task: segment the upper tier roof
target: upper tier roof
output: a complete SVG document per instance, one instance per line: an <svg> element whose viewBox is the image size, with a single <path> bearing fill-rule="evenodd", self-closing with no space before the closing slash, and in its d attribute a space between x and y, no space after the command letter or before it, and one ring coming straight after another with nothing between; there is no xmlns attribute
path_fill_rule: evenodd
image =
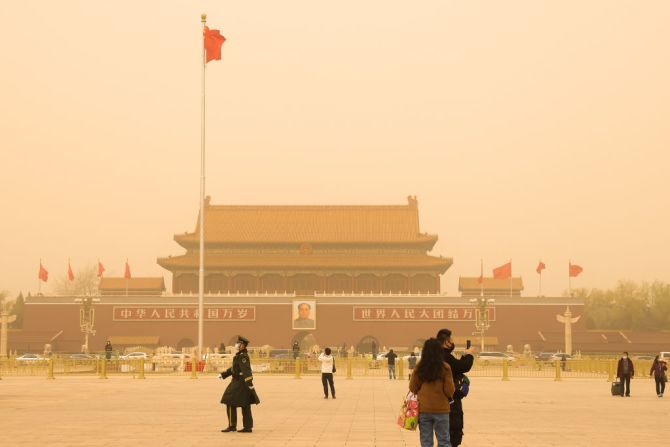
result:
<svg viewBox="0 0 670 447"><path fill-rule="evenodd" d="M253 206L211 205L207 199L205 209L205 241L210 244L279 244L288 243L385 244L414 244L423 245L430 250L437 240L437 236L420 232L418 210L418 205L415 197L409 197L407 205L313 206L308 205L286 206L257 205ZM183 246L192 246L199 242L199 218L194 232L175 236L175 240Z"/></svg>

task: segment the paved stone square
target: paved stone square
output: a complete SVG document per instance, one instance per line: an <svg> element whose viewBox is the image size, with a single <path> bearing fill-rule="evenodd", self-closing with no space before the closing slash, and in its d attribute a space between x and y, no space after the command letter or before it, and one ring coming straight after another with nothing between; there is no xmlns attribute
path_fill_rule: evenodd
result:
<svg viewBox="0 0 670 447"><path fill-rule="evenodd" d="M336 379L337 400L323 400L320 377L310 376L301 378L257 376L255 381L262 403L253 409L255 426L253 434L219 433L225 425L225 412L218 402L226 383L210 375L193 381L186 376L149 376L144 381L115 375L104 381L95 377L58 377L51 381L41 377L5 377L0 382L0 425L3 445L42 446L352 446L418 446L418 432L401 431L394 422L408 382L374 378ZM651 379L632 380L632 398L611 397L607 381L592 379L571 379L560 382L544 379L514 379L506 383L496 379L474 378L471 395L465 400L466 432L463 446L603 446L664 444L668 439L670 398L656 398Z"/></svg>

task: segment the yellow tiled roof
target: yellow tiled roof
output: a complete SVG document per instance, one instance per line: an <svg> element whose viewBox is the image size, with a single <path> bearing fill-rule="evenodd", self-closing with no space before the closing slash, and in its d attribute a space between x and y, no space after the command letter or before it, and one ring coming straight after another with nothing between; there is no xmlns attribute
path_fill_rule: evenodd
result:
<svg viewBox="0 0 670 447"><path fill-rule="evenodd" d="M438 236L420 233L418 211L418 206L415 198L409 197L407 205L367 206L259 206L205 205L205 240L209 243L394 243L427 243L432 247ZM199 240L199 222L194 232L175 236L176 241L182 243L193 243Z"/></svg>
<svg viewBox="0 0 670 447"><path fill-rule="evenodd" d="M367 268L395 268L402 269L425 268L438 270L443 273L452 265L452 258L440 258L427 255L345 256L305 255L296 254L292 255L226 255L205 253L205 268L304 268L339 268L344 269ZM197 268L199 262L198 253L162 258L158 258L158 264L167 269L176 268Z"/></svg>

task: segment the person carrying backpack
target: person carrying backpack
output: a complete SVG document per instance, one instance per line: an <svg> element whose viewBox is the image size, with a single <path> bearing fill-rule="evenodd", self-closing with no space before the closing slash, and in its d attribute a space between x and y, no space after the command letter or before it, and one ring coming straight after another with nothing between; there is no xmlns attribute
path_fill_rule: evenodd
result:
<svg viewBox="0 0 670 447"><path fill-rule="evenodd" d="M450 418L450 439L453 447L458 446L462 443L464 422L464 416L462 404L462 400L467 391L464 394L462 385L465 383L465 373L469 372L472 367L474 360L473 354L474 348L470 347L463 352L459 360L452 353L456 344L451 340L452 332L448 329L441 329L437 334L437 338L442 345L443 351L443 359L450 365L453 376L453 380L457 389L454 394L454 401L451 405Z"/></svg>

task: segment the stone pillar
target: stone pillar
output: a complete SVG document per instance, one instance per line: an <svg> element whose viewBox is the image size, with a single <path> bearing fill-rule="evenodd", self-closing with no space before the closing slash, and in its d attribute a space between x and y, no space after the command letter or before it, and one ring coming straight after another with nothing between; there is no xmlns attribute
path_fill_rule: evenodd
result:
<svg viewBox="0 0 670 447"><path fill-rule="evenodd" d="M573 317L568 305L564 314L562 315L556 315L557 321L565 324L565 353L571 355L572 353L572 324L577 322L582 316Z"/></svg>
<svg viewBox="0 0 670 447"><path fill-rule="evenodd" d="M11 315L11 317L7 311L3 311L0 315L0 357L7 357L8 330L8 324L14 322L16 319L16 315Z"/></svg>

